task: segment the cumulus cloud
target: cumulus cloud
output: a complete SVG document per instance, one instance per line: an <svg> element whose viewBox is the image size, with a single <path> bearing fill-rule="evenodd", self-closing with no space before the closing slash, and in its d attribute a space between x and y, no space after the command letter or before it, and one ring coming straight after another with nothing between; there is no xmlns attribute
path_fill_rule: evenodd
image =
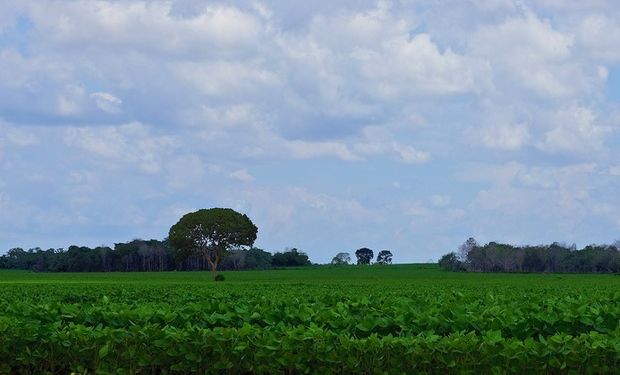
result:
<svg viewBox="0 0 620 375"><path fill-rule="evenodd" d="M610 129L597 123L596 115L590 109L578 106L572 106L568 108L560 110L552 116L553 128L545 133L538 147L546 151L555 152L588 153L598 151L603 147L603 143L605 135Z"/></svg>
<svg viewBox="0 0 620 375"><path fill-rule="evenodd" d="M173 137L152 135L148 126L138 123L130 123L125 125L115 126L108 126L96 128L66 128L65 133L65 144L70 147L76 147L86 152L86 154L96 158L109 168L135 168L145 173L159 173L163 162L175 147L175 141Z"/></svg>
<svg viewBox="0 0 620 375"><path fill-rule="evenodd" d="M101 92L96 92L89 95L95 102L97 107L103 111L111 113L116 113L120 111L120 107L122 103L122 100L113 95L109 93Z"/></svg>
<svg viewBox="0 0 620 375"><path fill-rule="evenodd" d="M577 37L577 41L581 47L588 51L590 55L604 62L611 63L620 61L620 51L615 47L618 40L620 40L620 15L616 14L616 19L603 14L592 14L584 18L579 25L576 33Z"/></svg>
<svg viewBox="0 0 620 375"><path fill-rule="evenodd" d="M592 209L596 206L593 192L599 190L592 181L602 172L595 163L584 163L569 165L561 167L530 167L517 163L509 163L500 167L484 168L478 168L479 174L477 178L484 178L491 182L491 187L480 191L473 203L473 207L478 210L495 212L497 214L524 217L534 214L541 218L547 218L552 222L557 219L555 224L563 229L570 225L574 225L597 213Z"/></svg>
<svg viewBox="0 0 620 375"><path fill-rule="evenodd" d="M494 126L489 126L480 130L480 134L481 142L486 146L490 148L502 150L518 150L525 146L530 141L530 134L527 125L523 124L508 125L499 124Z"/></svg>
<svg viewBox="0 0 620 375"><path fill-rule="evenodd" d="M91 48L107 48L112 47L149 54L158 53L178 55L209 54L215 52L235 53L235 49L256 48L254 44L261 35L260 21L253 15L242 11L233 6L214 5L204 7L200 13L187 17L175 16L172 11L172 3L160 1L151 2L133 1L122 3L107 1L83 1L52 3L32 3L30 7L30 15L37 28L40 37L50 44L78 48L86 44Z"/></svg>
<svg viewBox="0 0 620 375"><path fill-rule="evenodd" d="M35 132L29 129L23 129L11 124L4 122L0 117L0 146L3 141L9 144L21 147L36 145L40 143L40 139L37 136Z"/></svg>
<svg viewBox="0 0 620 375"><path fill-rule="evenodd" d="M403 162L410 164L422 163L426 162L430 160L430 154L426 152L417 150L413 147L408 145L402 145L398 143L394 142L392 146Z"/></svg>
<svg viewBox="0 0 620 375"><path fill-rule="evenodd" d="M250 182L254 180L254 177L245 169L240 169L227 174L230 178L238 180L242 182Z"/></svg>
<svg viewBox="0 0 620 375"><path fill-rule="evenodd" d="M620 14L613 0L583 2L487 0L424 4L418 2L358 1L304 3L237 1L210 3L195 1L7 1L0 3L0 169L1 208L27 213L21 217L62 246L62 227L70 222L81 228L74 233L94 241L120 241L139 235L158 237L185 211L206 206L229 206L246 210L265 226L265 247L308 244L329 261L333 247L356 247L361 240L383 247L410 249L399 259L412 261L432 258L469 235L510 236L511 230L539 239L541 227L558 234L569 229L577 241L618 228L612 214L620 205L614 194L618 163L613 150L617 148L617 94L612 84L620 62L617 48ZM15 225L1 238L28 238ZM324 236L299 234L309 229ZM125 218L126 227L118 227L118 217ZM587 226L590 218L600 226Z"/></svg>
<svg viewBox="0 0 620 375"><path fill-rule="evenodd" d="M509 83L504 87L496 87L500 89L509 89L509 87L517 87L530 93L538 95L544 98L553 98L571 95L583 82L575 82L575 78L579 78L578 68L571 60L571 50L574 42L572 36L555 29L549 20L540 18L533 14L529 13L524 16L510 18L500 24L481 26L471 40L471 49L475 55L488 60L495 77L494 83L503 81Z"/></svg>

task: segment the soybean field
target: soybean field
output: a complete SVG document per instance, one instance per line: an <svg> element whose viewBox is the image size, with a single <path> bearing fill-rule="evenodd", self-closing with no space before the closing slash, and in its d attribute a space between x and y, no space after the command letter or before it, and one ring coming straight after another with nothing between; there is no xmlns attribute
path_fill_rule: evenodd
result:
<svg viewBox="0 0 620 375"><path fill-rule="evenodd" d="M444 272L434 265L314 267L280 270L224 272L224 282L214 282L209 272L112 273L37 273L17 271L0 271L0 373L43 374L92 373L161 374L212 373L216 374L259 373L381 374L406 373L548 373L620 373L620 277L616 275L549 274L487 274Z"/></svg>

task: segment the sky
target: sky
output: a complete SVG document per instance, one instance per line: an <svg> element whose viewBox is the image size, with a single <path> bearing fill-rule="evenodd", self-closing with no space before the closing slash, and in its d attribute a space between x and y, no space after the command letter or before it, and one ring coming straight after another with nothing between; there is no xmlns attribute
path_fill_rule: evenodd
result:
<svg viewBox="0 0 620 375"><path fill-rule="evenodd" d="M361 247L392 250L395 262L427 262L455 249L470 236L482 243L497 241L518 245L563 242L581 247L593 243L610 243L620 238L620 8L617 0L566 1L562 0L331 1L182 1L1 0L0 5L0 253L14 247L66 248L70 245L100 246L136 239L162 239L183 214L202 208L229 207L247 214L260 230L255 245L273 252L293 247L306 251L313 262L328 262L337 252L352 252Z"/></svg>

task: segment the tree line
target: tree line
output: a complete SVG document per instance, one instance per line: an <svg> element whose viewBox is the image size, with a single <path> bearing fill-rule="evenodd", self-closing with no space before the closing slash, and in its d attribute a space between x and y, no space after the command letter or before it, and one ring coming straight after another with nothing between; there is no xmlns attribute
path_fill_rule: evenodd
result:
<svg viewBox="0 0 620 375"><path fill-rule="evenodd" d="M556 242L549 245L525 246L516 246L494 242L483 245L479 245L474 238L470 238L459 247L458 251L445 254L439 261L440 267L446 270L455 271L496 272L547 272L602 273L620 273L620 241L616 241L613 245L590 245L578 250L575 245L568 245Z"/></svg>
<svg viewBox="0 0 620 375"><path fill-rule="evenodd" d="M374 250L364 247L359 249L355 251L356 261L357 265L366 265L370 264L374 256ZM341 252L332 258L331 265L339 266L352 264L351 256L350 253L345 252ZM392 260L393 254L388 250L381 250L377 255L376 259L375 264L379 264L383 265L392 264Z"/></svg>
<svg viewBox="0 0 620 375"><path fill-rule="evenodd" d="M176 249L171 246L168 240L146 240L137 239L124 243L116 243L113 247L101 246L92 248L83 246L71 246L66 249L49 249L33 248L26 250L19 248L10 249L5 255L0 256L0 268L30 270L42 272L109 272L120 271L124 272L147 271L194 271L210 269L207 260L198 254L185 256L181 256ZM304 252L295 248L273 253L253 247L249 249L232 249L223 257L218 269L223 270L249 270L311 265L308 255Z"/></svg>
<svg viewBox="0 0 620 375"><path fill-rule="evenodd" d="M40 272L138 272L161 271L200 271L209 269L209 264L203 256L197 255L181 256L176 249L172 247L167 239L162 241L154 239L149 240L136 239L123 243L117 243L112 247L105 246L91 247L73 245L67 248L50 249L32 248L27 250L20 248L12 248L4 255L0 256L0 269L11 269L30 270ZM260 270L287 267L296 267L313 265L307 253L296 248L292 248L273 253L254 247L248 249L230 249L219 265L218 270ZM374 254L372 249L362 248L355 251L357 265L371 264ZM354 264L349 253L341 252L336 255L329 264L338 266ZM393 254L388 250L381 250L376 257L375 264L391 264Z"/></svg>

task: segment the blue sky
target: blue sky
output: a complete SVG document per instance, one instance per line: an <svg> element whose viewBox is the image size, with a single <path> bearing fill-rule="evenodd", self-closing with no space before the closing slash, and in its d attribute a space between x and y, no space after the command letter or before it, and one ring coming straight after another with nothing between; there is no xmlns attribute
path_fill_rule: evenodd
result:
<svg viewBox="0 0 620 375"><path fill-rule="evenodd" d="M620 8L615 0L569 2L556 0L362 1L321 1L298 3L275 1L41 1L7 0L0 2L0 253L14 247L66 247L72 244L94 246L142 238L163 238L182 214L201 208L230 207L247 213L260 229L256 245L274 252L293 246L307 251L315 262L328 262L336 253L364 247L393 250L395 262L417 262L437 259L473 235L479 242L500 241L523 245L561 241L583 245L620 240L620 42Z"/></svg>

